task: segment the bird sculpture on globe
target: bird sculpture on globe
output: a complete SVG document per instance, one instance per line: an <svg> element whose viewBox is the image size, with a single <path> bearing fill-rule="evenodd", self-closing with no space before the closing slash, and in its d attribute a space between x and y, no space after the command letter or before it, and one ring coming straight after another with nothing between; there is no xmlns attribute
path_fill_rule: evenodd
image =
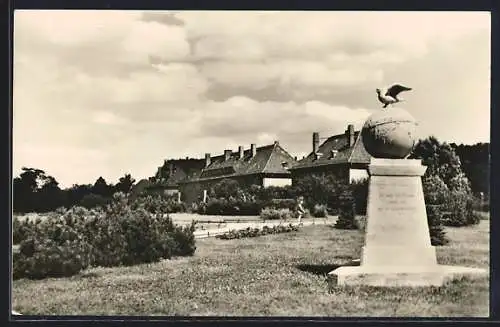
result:
<svg viewBox="0 0 500 327"><path fill-rule="evenodd" d="M403 159L408 157L413 149L417 139L416 135L417 123L415 119L404 109L391 107L390 109L384 110L371 115L365 122L361 133L364 146L367 152L375 158L398 159Z"/></svg>

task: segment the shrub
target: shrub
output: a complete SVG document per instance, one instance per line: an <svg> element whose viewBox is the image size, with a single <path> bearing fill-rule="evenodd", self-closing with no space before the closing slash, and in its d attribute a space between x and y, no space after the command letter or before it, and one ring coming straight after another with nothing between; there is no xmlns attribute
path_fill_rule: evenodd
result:
<svg viewBox="0 0 500 327"><path fill-rule="evenodd" d="M60 216L58 218L50 217L42 221L36 221L30 234L27 238L20 243L19 251L13 255L13 276L15 279L20 278L26 278L39 279L47 277L59 277L70 276L77 273L81 270L87 268L92 262L92 250L90 244L78 229L78 224L71 219Z"/></svg>
<svg viewBox="0 0 500 327"><path fill-rule="evenodd" d="M275 186L265 187L254 185L252 185L248 191L249 194L259 200L266 202L272 201L274 199L294 199L296 196L291 186L285 186L279 187Z"/></svg>
<svg viewBox="0 0 500 327"><path fill-rule="evenodd" d="M444 245L450 243L446 236L445 230L444 230L442 222L442 214L441 209L439 205L426 205L427 217L431 242L432 245L435 246Z"/></svg>
<svg viewBox="0 0 500 327"><path fill-rule="evenodd" d="M268 202L267 207L275 209L288 209L291 211L295 210L296 204L297 206L297 201L294 199L272 199Z"/></svg>
<svg viewBox="0 0 500 327"><path fill-rule="evenodd" d="M240 185L237 180L229 179L222 179L222 180L214 184L211 188L209 193L210 197L217 198L223 198L227 199L230 197L237 197L240 193L241 189Z"/></svg>
<svg viewBox="0 0 500 327"><path fill-rule="evenodd" d="M481 219L481 215L477 214L474 210L474 201L472 197L469 197L466 203L466 213L467 217L466 221L467 225L475 225L479 224Z"/></svg>
<svg viewBox="0 0 500 327"><path fill-rule="evenodd" d="M341 192L339 199L340 204L339 213L339 217L335 225L335 228L340 229L357 229L359 228L357 224L354 198L351 190L347 189Z"/></svg>
<svg viewBox="0 0 500 327"><path fill-rule="evenodd" d="M443 223L446 225L449 226L459 227L468 225L468 211L467 204L469 200L469 196L465 193L460 191L454 191L450 193L448 200L447 198L446 208L449 214L445 215Z"/></svg>
<svg viewBox="0 0 500 327"><path fill-rule="evenodd" d="M263 226L261 229L257 228L251 228L249 227L243 230L235 231L237 230L232 230L220 235L217 235L216 238L224 240L237 239L249 237L256 237L271 234L287 233L299 230L298 226L290 225L279 225L271 227Z"/></svg>
<svg viewBox="0 0 500 327"><path fill-rule="evenodd" d="M103 210L88 210L80 208L73 208L60 217L51 217L43 221L34 222L33 234L21 243L19 253L14 256L14 272L15 278L35 278L68 276L76 273L90 265L95 266L119 266L158 261L162 258L169 258L173 256L192 255L196 250L194 234L194 225L183 227L174 225L170 217L162 212L157 212L154 216L145 209L146 202L134 207L128 205L127 200L123 194L116 194L113 203L109 205Z"/></svg>
<svg viewBox="0 0 500 327"><path fill-rule="evenodd" d="M202 204L199 208L198 212L201 214L214 215L259 215L263 207L262 202L258 201L243 201L235 199L227 199L221 198L219 199L210 199L206 204Z"/></svg>
<svg viewBox="0 0 500 327"><path fill-rule="evenodd" d="M474 196L473 199L472 203L473 209L474 211L489 212L490 210L488 201L485 201L481 202L481 200L479 196Z"/></svg>
<svg viewBox="0 0 500 327"><path fill-rule="evenodd" d="M369 180L366 178L361 180L352 182L350 185L351 190L354 197L355 205L357 213L361 215L365 215L366 214L367 204L368 192Z"/></svg>
<svg viewBox="0 0 500 327"><path fill-rule="evenodd" d="M170 217L163 212L157 210L153 215L144 208L151 203L146 203L133 209L128 205L122 196L118 196L114 204L108 207L106 213L103 218L97 218L88 222L90 231L93 228L96 232L93 242L96 260L96 265L105 266L130 265L141 263L152 262L178 255L191 255L195 252L194 225L188 228L175 226Z"/></svg>
<svg viewBox="0 0 500 327"><path fill-rule="evenodd" d="M20 251L13 254L13 279L21 278L40 279L48 277L67 277L76 274L90 265L92 260L90 253L90 246L87 242L80 240L67 241L63 244L59 244L55 241L50 239L41 239L30 237L20 243Z"/></svg>
<svg viewBox="0 0 500 327"><path fill-rule="evenodd" d="M101 195L91 193L86 195L80 200L79 205L88 209L99 207L102 207L108 205L111 201L112 199L105 197Z"/></svg>
<svg viewBox="0 0 500 327"><path fill-rule="evenodd" d="M13 243L14 244L19 244L23 241L27 239L33 232L34 227L34 223L27 217L25 219L21 220L21 219L17 217L13 217L12 223Z"/></svg>
<svg viewBox="0 0 500 327"><path fill-rule="evenodd" d="M433 205L440 205L445 204L449 197L450 193L447 186L444 182L439 176L435 175L430 175L428 176L424 176L422 180L422 184L424 195L425 203Z"/></svg>
<svg viewBox="0 0 500 327"><path fill-rule="evenodd" d="M323 218L328 216L328 213L326 205L320 205L316 204L311 212L312 216L315 217L319 218Z"/></svg>
<svg viewBox="0 0 500 327"><path fill-rule="evenodd" d="M309 210L313 209L314 204L321 203L325 204L330 208L334 210L339 207L339 202L338 200L340 192L345 188L345 184L342 180L331 174L312 174L296 179L293 186L293 194L296 196L303 196L304 198L305 205Z"/></svg>
<svg viewBox="0 0 500 327"><path fill-rule="evenodd" d="M260 217L264 220L286 220L291 218L292 216L292 212L288 209L283 209L263 208L260 214Z"/></svg>
<svg viewBox="0 0 500 327"><path fill-rule="evenodd" d="M177 196L157 194L145 194L142 196L134 199L130 201L132 208L142 207L148 212L153 214L160 213L169 213L186 212L187 210L185 203L177 201Z"/></svg>

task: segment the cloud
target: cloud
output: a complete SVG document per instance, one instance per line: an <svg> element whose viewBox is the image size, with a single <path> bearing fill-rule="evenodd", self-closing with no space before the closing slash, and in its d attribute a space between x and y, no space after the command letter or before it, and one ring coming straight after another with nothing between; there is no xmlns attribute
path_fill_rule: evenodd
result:
<svg viewBox="0 0 500 327"><path fill-rule="evenodd" d="M300 147L309 142L310 135L314 130L327 134L342 133L349 123L357 124L358 129L371 112L365 109L351 109L346 107L334 106L315 101L299 104L291 102L286 103L280 102L259 102L245 97L237 96L222 102L209 101L199 122L199 129L196 136L202 138L207 136L227 139L232 144L240 140L248 140L244 143L251 141L256 143L260 136L269 141L269 137L263 136L272 136L277 140L293 143L299 142Z"/></svg>
<svg viewBox="0 0 500 327"><path fill-rule="evenodd" d="M190 52L190 46L186 39L186 34L183 27L162 24L154 21L152 22L136 22L130 30L129 33L123 41L123 50L131 60L136 60L140 62L146 62L149 56L160 56L167 61L180 61L186 58Z"/></svg>
<svg viewBox="0 0 500 327"><path fill-rule="evenodd" d="M128 121L123 118L118 116L112 112L106 111L100 111L93 113L93 121L99 124L108 125L122 125L126 123Z"/></svg>
<svg viewBox="0 0 500 327"><path fill-rule="evenodd" d="M177 17L175 12L153 11L149 12L146 12L142 14L142 20L147 22L151 21L156 22L167 25L180 26L184 26L185 22L181 19Z"/></svg>

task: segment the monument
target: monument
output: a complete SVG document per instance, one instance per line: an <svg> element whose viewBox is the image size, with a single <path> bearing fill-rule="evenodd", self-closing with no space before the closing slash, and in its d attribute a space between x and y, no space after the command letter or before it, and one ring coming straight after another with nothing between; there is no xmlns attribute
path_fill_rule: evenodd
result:
<svg viewBox="0 0 500 327"><path fill-rule="evenodd" d="M416 141L417 121L406 111L399 108L390 108L374 114L367 119L361 131L362 141L367 151L372 157L368 168L369 184L367 207L367 218L365 230L365 241L359 266L343 266L329 273L329 282L331 287L337 285L363 285L393 287L402 286L440 286L448 280L458 276L487 274L487 270L467 267L438 265L435 249L431 244L421 178L427 169L421 164L421 160L407 159Z"/></svg>

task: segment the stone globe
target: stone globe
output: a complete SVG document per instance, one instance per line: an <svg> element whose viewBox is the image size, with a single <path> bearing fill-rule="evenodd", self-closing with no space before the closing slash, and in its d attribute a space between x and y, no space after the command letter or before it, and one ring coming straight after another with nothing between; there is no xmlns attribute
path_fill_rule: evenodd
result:
<svg viewBox="0 0 500 327"><path fill-rule="evenodd" d="M368 153L375 158L402 159L407 157L412 151L417 139L416 134L417 123L413 117L405 110L398 108L391 108L376 113L370 116L366 121L362 129L362 140L365 148Z"/></svg>

